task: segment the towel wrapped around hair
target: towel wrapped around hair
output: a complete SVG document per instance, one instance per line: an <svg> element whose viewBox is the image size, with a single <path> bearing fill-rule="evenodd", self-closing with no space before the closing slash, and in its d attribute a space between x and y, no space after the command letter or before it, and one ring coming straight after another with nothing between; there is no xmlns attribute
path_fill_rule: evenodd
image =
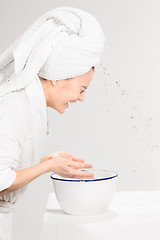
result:
<svg viewBox="0 0 160 240"><path fill-rule="evenodd" d="M33 75L38 75L43 78L49 80L60 80L75 77L83 74L87 72L98 63L104 48L105 38L104 34L96 18L90 14L80 9L66 6L67 7L59 7L49 11L40 17L4 52L0 56L0 95L1 97L8 93L25 88L33 79Z"/></svg>

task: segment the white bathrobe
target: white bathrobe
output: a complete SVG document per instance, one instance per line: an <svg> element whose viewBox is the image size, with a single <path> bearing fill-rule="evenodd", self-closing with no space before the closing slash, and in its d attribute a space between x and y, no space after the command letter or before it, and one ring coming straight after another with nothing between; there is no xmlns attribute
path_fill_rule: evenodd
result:
<svg viewBox="0 0 160 240"><path fill-rule="evenodd" d="M0 99L0 191L1 191L11 186L15 179L16 175L15 170L23 169L39 163L42 156L43 145L49 133L48 130L48 110L46 104L45 96L43 90L42 85L37 75L26 88L19 91L9 93ZM12 239L12 210L16 202L27 188L25 185L23 188L0 197L0 240L8 240Z"/></svg>

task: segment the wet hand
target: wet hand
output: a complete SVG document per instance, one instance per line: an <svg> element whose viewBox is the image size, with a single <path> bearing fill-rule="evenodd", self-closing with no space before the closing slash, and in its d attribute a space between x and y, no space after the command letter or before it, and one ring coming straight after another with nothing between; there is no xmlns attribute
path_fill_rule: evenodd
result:
<svg viewBox="0 0 160 240"><path fill-rule="evenodd" d="M82 171L78 169L91 168L94 166L91 164L87 163L81 158L76 157L71 154L67 152L61 152L63 151L60 152L56 152L52 154L50 154L42 158L40 162L46 162L44 163L48 164L49 170L50 172L54 172L63 177L69 178L84 179L94 179L94 173L86 171Z"/></svg>

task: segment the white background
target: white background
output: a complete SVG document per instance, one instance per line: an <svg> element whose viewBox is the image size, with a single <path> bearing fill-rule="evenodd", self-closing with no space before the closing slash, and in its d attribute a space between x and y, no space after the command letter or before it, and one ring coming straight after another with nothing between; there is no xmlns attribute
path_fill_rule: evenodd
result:
<svg viewBox="0 0 160 240"><path fill-rule="evenodd" d="M96 71L92 82L86 92L85 102L81 103L73 104L61 115L52 109L49 109L49 118L50 136L46 144L44 151L44 156L50 153L58 151L67 151L77 156L84 158L88 163L92 163L95 168L109 169L118 172L119 176L117 180L117 190L160 190L160 115L160 45L160 1L148 0L119 0L86 0L69 1L59 0L33 0L24 1L16 0L12 1L6 0L0 0L0 23L1 35L0 54L29 27L33 21L50 9L61 6L70 6L80 8L90 13L96 17L100 24L106 37L105 49L99 65ZM47 198L48 192L53 191L52 184L48 173L30 184L29 190L16 206L15 217L17 225L15 223L16 240L25 231L23 227L18 231L19 218L22 217L24 222L32 227L33 221L27 222L30 217L35 221L40 221ZM27 207L36 213L34 217L28 213ZM23 236L23 240L27 237L27 233ZM24 211L26 215L26 221L24 218Z"/></svg>

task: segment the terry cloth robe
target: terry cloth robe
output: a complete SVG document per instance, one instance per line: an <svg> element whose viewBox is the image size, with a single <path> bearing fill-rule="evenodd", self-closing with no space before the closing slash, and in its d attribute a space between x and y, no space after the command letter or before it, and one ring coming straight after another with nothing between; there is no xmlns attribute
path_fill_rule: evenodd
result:
<svg viewBox="0 0 160 240"><path fill-rule="evenodd" d="M14 181L16 177L16 172L13 170L18 170L26 168L34 165L40 162L43 146L48 135L49 135L48 122L48 111L42 85L38 76L34 76L33 81L25 88L19 91L12 92L6 95L0 99L0 191L1 191L10 187ZM12 210L15 204L27 188L27 185L20 189L0 197L0 240L12 240Z"/></svg>

